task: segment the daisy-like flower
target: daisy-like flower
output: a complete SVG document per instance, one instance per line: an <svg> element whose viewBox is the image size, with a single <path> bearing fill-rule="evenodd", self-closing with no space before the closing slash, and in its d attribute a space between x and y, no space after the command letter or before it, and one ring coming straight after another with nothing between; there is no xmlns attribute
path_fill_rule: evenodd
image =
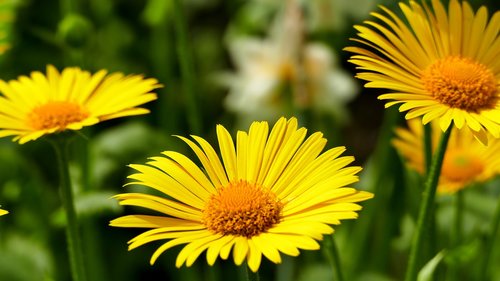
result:
<svg viewBox="0 0 500 281"><path fill-rule="evenodd" d="M498 58L500 54L499 22L500 14L497 10L489 21L487 8L483 6L475 13L466 0L460 3L456 0L450 0L447 12L440 0L432 0L432 9L425 3L421 5L411 0L409 4L399 3L408 24L387 8L380 7L386 13L371 13L383 24L372 21L366 21L364 26L356 26L359 38L353 40L367 46L372 50L356 47L347 47L346 50L355 53L350 59L362 72L356 76L367 81L365 87L390 89L392 92L379 96L379 99L392 101L386 103L386 107L401 104L399 111L407 111L406 118L422 117L422 122L426 124L433 120L438 120L440 127L444 132L452 123L459 129L463 127L469 128L477 138L485 144L488 133L500 139L500 100L499 96L500 66Z"/></svg>
<svg viewBox="0 0 500 281"><path fill-rule="evenodd" d="M0 210L0 216L7 214L8 214L8 211L1 209Z"/></svg>
<svg viewBox="0 0 500 281"><path fill-rule="evenodd" d="M0 98L0 137L15 136L14 140L22 144L48 134L69 130L79 130L83 127L93 125L105 120L121 117L149 113L147 109L136 107L156 99L156 94L150 92L161 86L156 79L151 78L145 79L139 75L131 75L125 76L121 73L115 73L108 75L106 70L101 70L93 74L76 67L65 68L60 74L53 65L47 65L47 75L37 71L32 72L30 77L21 76L16 80L6 82L0 79L0 90L3 94Z"/></svg>
<svg viewBox="0 0 500 281"><path fill-rule="evenodd" d="M319 131L306 138L306 128L298 128L297 119L280 118L269 133L268 122L253 122L248 133L241 131L237 133L235 145L231 136L223 126L216 126L221 158L207 141L197 136L192 136L193 140L181 137L192 149L202 164L203 170L184 155L171 151L164 152L162 157L154 157L145 165L130 165L139 172L128 177L136 181L129 184L138 184L152 188L166 195L160 196L138 193L126 193L115 196L122 205L139 206L162 213L161 215L129 215L112 220L110 226L145 228L151 229L129 240L129 251L152 241L168 240L155 251L151 259L152 265L165 250L177 245L186 244L177 257L176 266L192 265L201 253L205 251L208 264L213 265L218 257L227 260L232 249L235 264L240 265L246 258L249 268L254 272L258 270L263 255L274 263L281 263L281 253L297 257L299 249L314 250L319 249L318 241L325 235L333 232L332 224L339 224L342 219L355 219L361 207L355 203L373 197L371 193L357 190L347 186L358 181L357 175L361 167L347 167L355 158L346 156L338 157L346 150L342 146L321 153L327 141Z"/></svg>
<svg viewBox="0 0 500 281"><path fill-rule="evenodd" d="M500 174L500 141L497 139L490 139L488 146L485 146L475 140L470 130L462 129L460 130L456 129L451 135L444 158L439 182L437 191L441 193L452 193L464 188L473 183L481 183L489 180ZM393 144L410 167L423 175L425 169L423 136L423 130L420 120L413 119L408 121L408 129L404 128L395 129L397 137L393 140ZM436 121L431 123L432 130L433 150L437 145L437 141L442 133Z"/></svg>

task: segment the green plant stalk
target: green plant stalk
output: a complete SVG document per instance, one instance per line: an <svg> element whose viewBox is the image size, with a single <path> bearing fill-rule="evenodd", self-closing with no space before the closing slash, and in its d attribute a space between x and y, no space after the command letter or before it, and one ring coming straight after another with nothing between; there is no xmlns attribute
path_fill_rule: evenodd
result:
<svg viewBox="0 0 500 281"><path fill-rule="evenodd" d="M325 239L325 253L332 270L334 276L334 280L337 281L342 281L344 280L342 270L341 262L339 253L336 245L335 240L332 233L332 235L329 235L329 238Z"/></svg>
<svg viewBox="0 0 500 281"><path fill-rule="evenodd" d="M424 150L425 170L425 174L428 175L429 173L430 168L432 159L432 128L430 124L431 123L427 123L429 124L423 125L424 133L423 135L424 139Z"/></svg>
<svg viewBox="0 0 500 281"><path fill-rule="evenodd" d="M424 153L425 172L424 177L428 175L430 170L432 159L432 153L433 149L432 144L432 127L430 123L423 125L423 139L424 149L423 153ZM430 239L425 247L425 251L423 254L424 257L433 257L435 252L437 248L436 244L436 239ZM435 211L431 209L431 215L429 223L428 234L425 234L431 237L436 237L436 228L437 230L436 222Z"/></svg>
<svg viewBox="0 0 500 281"><path fill-rule="evenodd" d="M428 233L428 225L434 209L434 204L436 191L443 161L448 142L453 126L450 125L446 131L442 135L436 150L426 179L425 186L422 196L422 201L420 205L419 214L417 224L416 233L414 234L410 250L410 255L405 277L405 281L415 281L418 273L418 262L422 250L425 233Z"/></svg>
<svg viewBox="0 0 500 281"><path fill-rule="evenodd" d="M479 271L479 278L476 280L490 280L489 272L490 263L493 255L493 251L495 246L495 241L498 236L500 224L500 196L499 196L496 208L491 225L489 230L490 232L485 245L485 250L484 257L480 266Z"/></svg>
<svg viewBox="0 0 500 281"><path fill-rule="evenodd" d="M454 202L454 216L453 223L452 232L450 236L451 243L451 247L455 248L458 247L462 239L463 223L463 217L464 199L463 190L459 190L455 195ZM459 276L459 268L456 263L452 263L449 269L448 280L452 281L453 280L460 280Z"/></svg>
<svg viewBox="0 0 500 281"><path fill-rule="evenodd" d="M187 99L187 111L188 115L187 117L191 131L195 134L200 134L202 130L200 108L198 95L195 87L198 83L195 81L194 66L192 54L191 44L188 44L188 33L186 21L181 1L179 0L172 0L173 10L173 19L176 38L176 42L177 54L178 54L183 86Z"/></svg>
<svg viewBox="0 0 500 281"><path fill-rule="evenodd" d="M173 72L173 65L175 64L174 52L175 52L172 40L171 31L172 26L166 21L151 27L151 38L150 54L151 64L154 70L155 76L166 85L174 85ZM158 89L160 98L158 100L156 114L159 119L159 124L166 134L170 135L178 133L180 131L179 126L178 114L180 113L177 103L177 96L172 93L171 87L168 89Z"/></svg>
<svg viewBox="0 0 500 281"><path fill-rule="evenodd" d="M57 160L58 169L60 180L60 194L63 207L65 212L67 225L66 226L66 234L68 246L68 252L70 261L71 271L73 281L84 281L86 280L81 243L78 230L78 223L74 203L69 172L69 163L66 148L67 143L62 137L51 141L55 151Z"/></svg>

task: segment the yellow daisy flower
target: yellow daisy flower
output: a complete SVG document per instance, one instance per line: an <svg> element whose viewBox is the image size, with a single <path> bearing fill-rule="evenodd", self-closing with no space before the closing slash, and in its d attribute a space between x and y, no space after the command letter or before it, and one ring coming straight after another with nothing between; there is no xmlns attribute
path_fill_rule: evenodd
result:
<svg viewBox="0 0 500 281"><path fill-rule="evenodd" d="M161 86L156 79L151 78L145 79L139 75L131 75L125 76L121 73L115 73L108 75L106 70L101 70L94 74L84 71L77 67L67 67L60 73L53 65L47 65L47 75L37 71L32 72L30 77L21 76L16 80L6 82L0 79L0 92L4 93L0 97L0 137L15 136L14 140L22 144L48 134L69 130L79 130L83 127L93 125L101 121L121 117L149 113L147 109L136 107L156 99L156 94L150 92Z"/></svg>
<svg viewBox="0 0 500 281"><path fill-rule="evenodd" d="M464 188L475 182L484 182L489 180L500 174L500 140L496 139L489 140L488 146L484 146L475 140L470 130L462 129L461 130L455 129L451 135L444 158L440 178L438 185L438 192L443 193L452 193ZM408 129L402 128L395 129L397 137L393 140L393 144L402 156L407 161L407 165L423 175L425 168L425 164L423 152L423 130L420 120L413 119L408 122ZM438 139L442 133L437 122L431 122L432 130L433 149L436 148Z"/></svg>
<svg viewBox="0 0 500 281"><path fill-rule="evenodd" d="M208 264L213 266L218 256L227 260L232 249L235 264L240 265L246 259L249 267L254 273L258 270L263 255L274 263L281 263L280 252L292 256L298 256L299 249L316 250L321 246L316 242L334 231L330 224L340 224L340 220L357 218L357 212L362 208L356 203L374 197L371 193L360 191L347 186L358 181L357 175L361 167L347 167L355 158L347 156L339 157L345 150L344 146L321 152L327 143L319 131L305 139L307 130L298 127L297 120L280 118L269 133L268 122L253 122L248 133L241 131L237 133L235 145L231 136L222 125L216 127L222 161L208 141L193 135L194 141L181 137L192 149L202 164L203 170L184 155L171 151L163 152L163 157L154 157L145 165L129 165L138 172L128 177L136 181L129 184L140 184L160 191L164 196L135 193L120 194L116 196L122 205L140 206L163 214L159 216L147 215L128 215L111 221L110 226L146 228L150 229L129 241L129 251L152 241L169 240L155 251L151 259L151 265L166 250L177 245L186 244L177 257L176 266L192 265L201 253L205 251Z"/></svg>
<svg viewBox="0 0 500 281"><path fill-rule="evenodd" d="M8 211L1 209L0 210L0 216L7 214L8 214Z"/></svg>
<svg viewBox="0 0 500 281"><path fill-rule="evenodd" d="M366 21L364 26L356 26L359 38L353 40L370 47L373 51L358 47L347 47L346 50L355 53L350 59L362 72L356 76L369 82L364 85L370 88L382 88L394 91L378 97L382 100L393 100L386 103L386 107L401 103L399 111L407 111L406 120L421 116L424 124L437 119L442 130L446 130L452 121L457 128L468 127L479 140L487 142L487 132L500 139L500 64L498 58L500 54L500 40L499 35L500 14L497 10L489 21L487 8L483 6L475 13L466 0L460 3L456 0L450 0L447 12L440 0L432 0L432 9L424 3L421 5L412 0L408 5L403 3L399 4L408 24L387 8L380 7L385 13L372 13L381 23Z"/></svg>

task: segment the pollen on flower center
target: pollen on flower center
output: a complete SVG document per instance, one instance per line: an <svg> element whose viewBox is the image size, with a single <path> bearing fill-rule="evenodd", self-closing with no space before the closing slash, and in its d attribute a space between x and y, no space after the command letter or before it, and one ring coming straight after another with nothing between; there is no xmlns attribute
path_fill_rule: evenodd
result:
<svg viewBox="0 0 500 281"><path fill-rule="evenodd" d="M483 172L484 166L480 159L473 155L464 151L454 151L452 150L447 152L443 161L442 172L443 177L445 177L450 180L458 182L471 182L479 175Z"/></svg>
<svg viewBox="0 0 500 281"><path fill-rule="evenodd" d="M69 124L81 121L89 115L87 111L77 104L64 101L53 101L35 108L28 114L28 122L31 127L37 130L56 128L59 130L64 130Z"/></svg>
<svg viewBox="0 0 500 281"><path fill-rule="evenodd" d="M424 84L425 88L436 100L453 108L457 108L471 112L476 112L483 109L493 109L497 98L497 84L493 72L484 65L467 58L455 56L451 56L437 61L428 67L422 74L421 78Z"/></svg>
<svg viewBox="0 0 500 281"><path fill-rule="evenodd" d="M283 204L276 200L275 194L259 185L240 180L241 181L234 182L223 188L216 194L211 197L203 213L203 221L209 231L226 235L232 235L250 237L257 235L265 231L280 221L281 213Z"/></svg>

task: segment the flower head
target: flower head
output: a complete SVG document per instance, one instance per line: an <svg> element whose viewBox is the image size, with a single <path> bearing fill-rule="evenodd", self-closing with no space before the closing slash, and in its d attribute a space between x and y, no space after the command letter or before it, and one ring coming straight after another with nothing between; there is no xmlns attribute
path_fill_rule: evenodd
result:
<svg viewBox="0 0 500 281"><path fill-rule="evenodd" d="M389 89L393 91L378 97L383 100L390 100L385 107L400 104L399 111L408 111L406 119L421 117L424 124L437 119L443 132L453 123L457 128L468 127L477 139L486 144L488 133L500 139L500 68L497 62L500 55L498 21L500 13L496 12L488 23L488 10L483 6L475 14L466 0L460 3L456 0L450 0L447 12L440 0L432 0L432 9L424 3L421 5L412 0L408 5L400 2L400 7L408 23L408 25L387 8L381 7L385 13L372 13L382 24L367 20L366 26L356 26L360 38L354 40L371 48L373 51L358 47L349 47L345 49L356 54L349 60L365 72L358 73L357 77L367 81L366 87Z"/></svg>
<svg viewBox="0 0 500 281"><path fill-rule="evenodd" d="M1 209L0 210L0 216L2 216L9 213L8 212L8 211Z"/></svg>
<svg viewBox="0 0 500 281"><path fill-rule="evenodd" d="M253 122L248 133L241 131L237 133L235 145L231 136L223 126L216 126L221 158L207 141L197 136L192 136L193 140L181 137L195 153L202 165L202 169L184 155L171 151L164 152L162 157L154 157L145 165L130 165L138 172L128 177L136 181L129 184L138 184L152 188L166 195L161 196L138 193L126 193L115 196L122 205L139 206L162 213L161 215L129 215L112 220L110 225L119 227L151 228L129 241L129 250L153 241L168 240L152 255L151 264L166 250L177 245L186 244L177 257L176 266L193 264L200 254L205 251L208 264L213 265L218 256L227 260L232 249L234 261L238 266L246 259L251 270L257 271L263 255L274 263L281 263L280 252L292 256L297 256L300 249L313 250L320 249L317 240L321 240L323 235L333 233L332 224L340 224L340 220L357 218L357 213L361 208L356 202L372 198L371 194L347 186L358 181L357 175L361 167L347 167L355 158L346 156L338 157L345 151L345 147L337 147L321 153L327 141L319 131L306 138L306 128L298 128L297 120L281 118L269 133L268 122Z"/></svg>
<svg viewBox="0 0 500 281"><path fill-rule="evenodd" d="M93 74L76 67L65 68L60 74L55 67L48 65L46 76L38 71L32 72L30 77L21 76L16 80L6 82L0 79L0 90L3 94L0 98L0 137L15 136L14 140L22 144L37 139L42 136L67 130L79 130L83 127L93 125L105 120L121 117L149 113L147 109L136 107L156 99L156 95L150 92L160 86L155 78L146 79L138 75L125 76L121 73L115 73L108 75L105 69Z"/></svg>
<svg viewBox="0 0 500 281"><path fill-rule="evenodd" d="M500 174L500 141L496 139L490 140L488 146L485 146L475 140L470 130L463 129L459 130L457 129L452 132L445 154L440 179L438 186L438 192L443 193L452 193L464 188L473 183L478 183L485 182ZM402 128L395 129L397 137L392 141L394 145L410 167L423 175L425 168L422 125L418 119L408 121L408 129ZM432 130L433 149L435 149L439 138L442 133L437 122L431 122Z"/></svg>

